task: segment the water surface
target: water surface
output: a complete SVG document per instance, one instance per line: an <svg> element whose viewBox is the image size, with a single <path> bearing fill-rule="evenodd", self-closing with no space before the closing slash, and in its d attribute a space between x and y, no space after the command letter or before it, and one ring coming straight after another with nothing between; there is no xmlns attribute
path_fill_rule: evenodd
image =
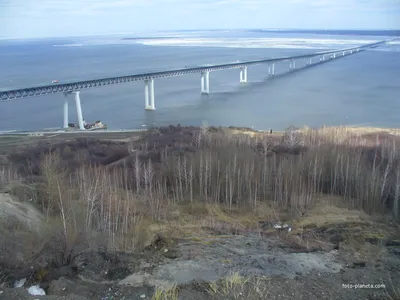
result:
<svg viewBox="0 0 400 300"><path fill-rule="evenodd" d="M171 124L198 125L203 121L216 125L252 126L257 129L282 129L292 124L296 126L347 125L364 125L390 127L400 127L398 115L400 108L400 44L396 42L383 46L270 80L267 75L267 65L249 67L248 74L249 84L239 85L239 70L227 70L210 73L211 95L200 95L200 74L155 80L156 111L148 112L144 110L144 82L137 82L80 91L84 116L88 122L100 119L112 129L127 128L140 128L149 122L161 125ZM168 33L169 37L161 36L143 39L129 39L125 36L92 37L60 39L0 41L0 89L4 90L48 83L55 79L62 81L81 80L196 66L301 54L333 49L340 49L386 39L386 36L358 35L307 33L241 32L202 32ZM0 130L33 130L63 126L63 94L55 94L0 103ZM70 101L70 122L76 122L75 104L71 96ZM289 65L279 64L276 68L277 74L287 70ZM297 62L298 67L306 62Z"/></svg>

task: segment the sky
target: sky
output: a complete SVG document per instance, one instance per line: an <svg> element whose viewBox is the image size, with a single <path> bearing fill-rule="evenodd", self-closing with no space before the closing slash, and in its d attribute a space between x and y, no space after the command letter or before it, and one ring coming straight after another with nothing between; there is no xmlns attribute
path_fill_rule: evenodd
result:
<svg viewBox="0 0 400 300"><path fill-rule="evenodd" d="M123 33L151 32L167 30L218 29L275 28L308 29L400 29L400 0L241 0L0 0L0 38L26 38L57 37L104 34Z"/></svg>

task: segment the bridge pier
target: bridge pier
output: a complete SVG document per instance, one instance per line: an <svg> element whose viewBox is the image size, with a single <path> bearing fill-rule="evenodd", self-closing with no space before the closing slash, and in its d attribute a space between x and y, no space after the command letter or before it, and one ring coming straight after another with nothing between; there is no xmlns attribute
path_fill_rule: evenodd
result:
<svg viewBox="0 0 400 300"><path fill-rule="evenodd" d="M75 94L75 101L76 105L77 113L79 128L79 129L84 130L85 130L84 124L83 121L83 116L81 104L80 97L80 91L76 91Z"/></svg>
<svg viewBox="0 0 400 300"><path fill-rule="evenodd" d="M146 79L145 82L145 110L155 110L155 100L154 83L154 79L152 78L150 79Z"/></svg>
<svg viewBox="0 0 400 300"><path fill-rule="evenodd" d="M210 90L209 83L209 71L206 71L201 73L201 93L204 94L209 94Z"/></svg>
<svg viewBox="0 0 400 300"><path fill-rule="evenodd" d="M296 67L295 64L295 59L291 59L290 61L289 68L290 71L294 71Z"/></svg>
<svg viewBox="0 0 400 300"><path fill-rule="evenodd" d="M273 64L269 64L268 67L268 76L274 76L275 74L275 63L271 63Z"/></svg>
<svg viewBox="0 0 400 300"><path fill-rule="evenodd" d="M69 123L68 116L68 93L64 93L64 103L63 110L64 114L63 121L63 128L66 129L68 128L68 121Z"/></svg>
<svg viewBox="0 0 400 300"><path fill-rule="evenodd" d="M247 66L243 67L240 70L240 83L243 84L248 82L247 77Z"/></svg>

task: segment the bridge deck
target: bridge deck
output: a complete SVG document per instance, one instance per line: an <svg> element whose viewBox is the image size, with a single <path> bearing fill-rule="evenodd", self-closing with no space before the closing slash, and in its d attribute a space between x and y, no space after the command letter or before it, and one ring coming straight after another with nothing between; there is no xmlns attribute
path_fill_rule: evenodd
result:
<svg viewBox="0 0 400 300"><path fill-rule="evenodd" d="M324 55L339 53L344 51L361 50L373 47L386 43L392 40L387 41L382 41L357 47L314 53L310 54L286 57L274 58L259 60L234 63L223 64L201 67L179 69L156 72L113 77L80 81L68 82L46 85L36 86L12 90L0 91L0 101L5 101L41 95L59 93L67 93L80 90L85 89L103 86L151 79L180 76L189 74L238 68L260 64L281 62L295 59L308 58Z"/></svg>

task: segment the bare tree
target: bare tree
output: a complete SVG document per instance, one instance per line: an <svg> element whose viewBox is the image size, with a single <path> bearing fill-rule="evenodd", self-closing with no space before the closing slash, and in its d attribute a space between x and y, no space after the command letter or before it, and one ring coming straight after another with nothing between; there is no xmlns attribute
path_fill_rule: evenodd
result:
<svg viewBox="0 0 400 300"><path fill-rule="evenodd" d="M298 147L302 146L304 144L303 139L303 137L299 129L293 126L289 126L285 131L283 138L283 145L287 147L291 150L293 150Z"/></svg>

